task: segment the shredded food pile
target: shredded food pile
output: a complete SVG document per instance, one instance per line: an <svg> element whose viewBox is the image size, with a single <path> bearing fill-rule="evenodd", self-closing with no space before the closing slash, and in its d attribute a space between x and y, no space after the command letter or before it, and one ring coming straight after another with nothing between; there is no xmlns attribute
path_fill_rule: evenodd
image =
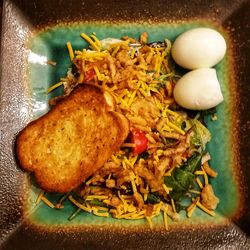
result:
<svg viewBox="0 0 250 250"><path fill-rule="evenodd" d="M168 217L175 221L179 219L179 211L185 210L189 218L197 207L214 217L218 199L215 195L212 187L209 183L210 178L215 178L218 174L209 166L210 155L205 150L206 144L210 141L211 136L203 121L204 116L202 112L192 113L179 107L173 99L173 91L175 84L179 77L175 72L174 65L170 55L171 43L167 38L162 42L148 43L148 35L145 31L138 39L125 37L121 40L115 39L105 39L100 41L94 34L88 36L82 33L81 37L89 43L89 49L73 51L71 43L66 43L73 66L68 71L68 75L48 90L50 92L61 85L64 85L64 95L68 95L76 85L86 83L99 86L112 95L115 103L115 110L126 116L130 124L130 134L127 140L103 167L72 193L64 195L55 206L46 198L43 191L39 196L37 202L44 201L48 205L58 209L63 208L63 201L68 199L78 208L68 219L73 219L78 213L84 211L99 216L133 220L145 218L152 229L152 218L162 213L165 227L168 228ZM52 105L61 97L50 100Z"/></svg>

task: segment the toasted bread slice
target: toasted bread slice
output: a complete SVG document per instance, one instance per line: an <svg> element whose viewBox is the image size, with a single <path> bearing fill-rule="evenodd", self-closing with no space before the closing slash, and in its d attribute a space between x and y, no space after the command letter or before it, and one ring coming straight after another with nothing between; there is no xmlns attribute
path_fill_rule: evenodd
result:
<svg viewBox="0 0 250 250"><path fill-rule="evenodd" d="M122 114L112 111L112 107L107 103L106 96L100 88L85 84L81 84L72 91L70 95L59 102L46 114L40 118L28 124L19 134L16 141L16 152L20 165L23 169L34 173L38 183L45 191L62 192L66 192L70 191L78 186L102 166L121 145L128 135L129 129L128 121Z"/></svg>

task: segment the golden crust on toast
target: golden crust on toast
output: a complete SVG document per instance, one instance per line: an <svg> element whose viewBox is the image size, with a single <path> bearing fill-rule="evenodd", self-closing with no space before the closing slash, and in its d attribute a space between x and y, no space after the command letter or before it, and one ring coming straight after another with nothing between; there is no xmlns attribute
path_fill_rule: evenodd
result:
<svg viewBox="0 0 250 250"><path fill-rule="evenodd" d="M80 84L73 90L69 96L61 100L46 114L38 119L30 123L18 134L16 142L16 151L18 160L21 167L27 171L34 172L36 180L41 187L47 191L60 192L68 192L80 185L84 181L102 166L121 145L128 135L129 129L129 125L127 120L122 114L112 111L112 107L108 104L105 95L102 90L98 87L86 84Z"/></svg>

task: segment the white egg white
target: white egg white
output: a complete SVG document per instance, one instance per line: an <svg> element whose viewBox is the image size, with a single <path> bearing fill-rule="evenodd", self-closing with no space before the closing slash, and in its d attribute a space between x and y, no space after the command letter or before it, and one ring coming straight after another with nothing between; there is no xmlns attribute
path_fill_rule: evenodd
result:
<svg viewBox="0 0 250 250"><path fill-rule="evenodd" d="M212 67L222 60L226 52L226 44L225 40L221 34L215 30L210 28L194 28L183 33L178 37L173 44L172 51L172 55L175 62L179 65L187 69L191 69L206 68Z"/></svg>
<svg viewBox="0 0 250 250"><path fill-rule="evenodd" d="M174 89L174 98L177 103L181 106L187 109L196 110L205 110L216 106L223 101L223 97L218 79L216 74L216 70L212 68L201 68L203 69L198 69L191 71L187 73L178 80Z"/></svg>

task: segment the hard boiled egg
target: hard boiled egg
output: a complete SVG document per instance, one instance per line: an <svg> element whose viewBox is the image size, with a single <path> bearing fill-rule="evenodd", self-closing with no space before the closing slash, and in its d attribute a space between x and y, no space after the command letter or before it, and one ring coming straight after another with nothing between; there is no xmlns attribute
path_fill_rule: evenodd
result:
<svg viewBox="0 0 250 250"><path fill-rule="evenodd" d="M216 74L216 70L212 68L201 68L203 69L198 69L191 71L187 73L178 80L174 89L174 97L176 102L181 106L187 109L196 110L205 110L216 106L223 101L223 97L221 91L220 85Z"/></svg>
<svg viewBox="0 0 250 250"><path fill-rule="evenodd" d="M177 38L173 44L172 51L172 56L175 62L179 65L183 67L188 69L207 68L211 67L215 65L222 60L225 54L226 50L226 44L225 40L221 34L215 30L208 28L196 28L187 31L182 34Z"/></svg>

